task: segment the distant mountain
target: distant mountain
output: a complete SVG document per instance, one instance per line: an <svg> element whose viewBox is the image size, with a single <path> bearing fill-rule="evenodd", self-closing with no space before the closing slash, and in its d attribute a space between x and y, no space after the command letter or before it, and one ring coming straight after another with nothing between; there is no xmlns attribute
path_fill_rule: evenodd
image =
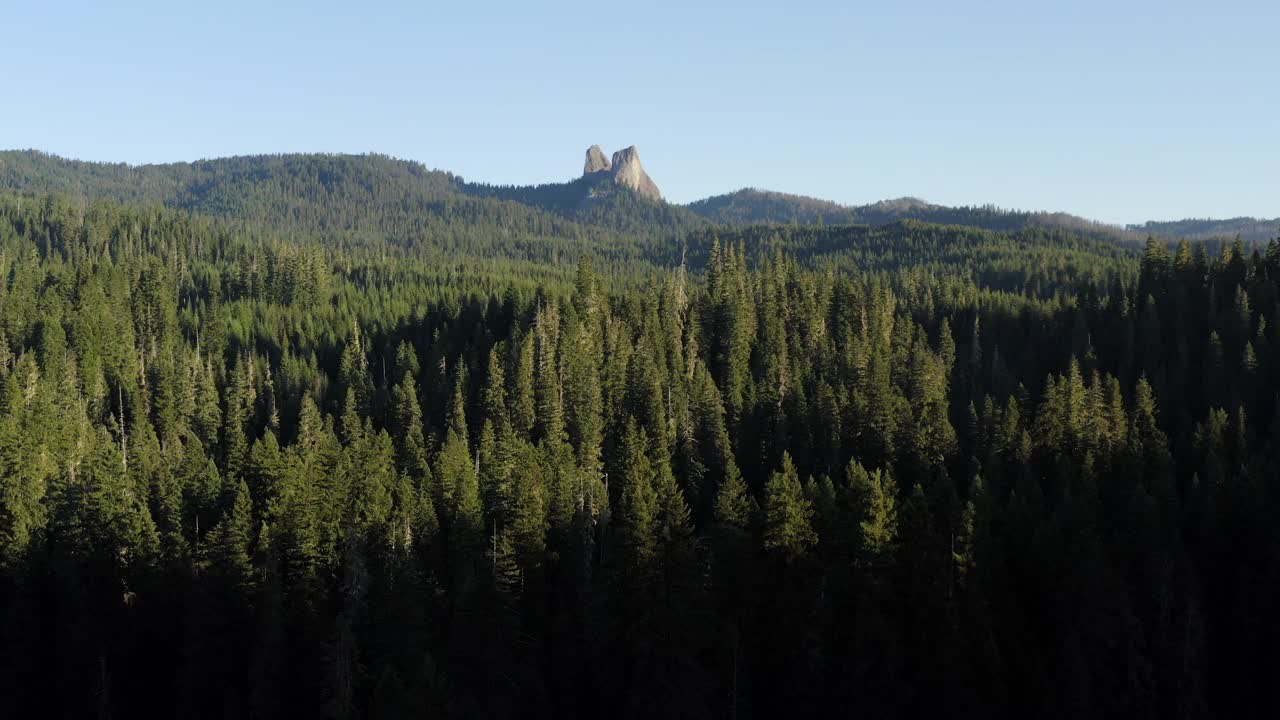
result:
<svg viewBox="0 0 1280 720"><path fill-rule="evenodd" d="M596 173L567 182L528 186L499 186L468 182L452 173L429 169L421 164L380 155L308 154L243 156L200 161L137 166L69 160L36 151L0 151L0 188L57 193L83 199L162 205L210 215L333 233L381 233L393 239L413 240L434 225L458 221L493 224L548 236L578 236L586 224L620 232L667 235L708 223L687 209L651 198L647 188L653 185L641 166L634 147L615 154L621 173Z"/></svg>
<svg viewBox="0 0 1280 720"><path fill-rule="evenodd" d="M999 231L1015 231L1030 228L1063 228L1096 237L1125 241L1139 241L1139 235L1124 228L1096 222L1064 213L1029 212L1006 210L993 206L971 207L951 207L933 204L915 197L905 197L859 206L845 206L829 201L805 196L749 188L691 203L689 209L717 224L739 226L762 224L861 224L879 226L905 220L918 220L932 223L966 226Z"/></svg>
<svg viewBox="0 0 1280 720"><path fill-rule="evenodd" d="M338 225L354 224L355 216L375 217L398 207L417 206L422 210L446 198L457 196L460 179L448 173L430 170L420 164L378 155L303 154L242 156L192 162L133 166L124 164L83 162L34 151L0 152L0 186L19 190L53 192L86 199L109 199L123 202L160 204L212 215L267 219L276 214L329 216L327 222ZM336 221L339 214L351 220Z"/></svg>
<svg viewBox="0 0 1280 720"><path fill-rule="evenodd" d="M651 243L716 226L787 225L884 225L909 220L1009 232L1031 229L1063 229L1098 239L1134 243L1149 237L1201 240L1238 236L1247 241L1266 241L1280 233L1280 219L1183 220L1119 227L1063 213L1013 211L992 206L950 207L906 197L853 207L805 196L748 188L683 205L664 202L657 186L644 169L634 145L607 157L597 145L586 152L583 175L570 181L526 186L506 186L469 182L454 174L382 155L318 154L259 155L141 166L75 161L36 151L0 151L0 189L56 193L86 200L104 199L127 203L163 205L217 217L241 219L265 225L352 236L374 233L407 244L459 222L492 226L494 235L518 233L542 237L581 237L587 232L619 234Z"/></svg>
<svg viewBox="0 0 1280 720"><path fill-rule="evenodd" d="M914 198L900 198L853 208L860 222L872 225L881 225L904 220L917 220L931 223L966 226L998 231L1009 232L1030 229L1063 229L1087 236L1125 242L1137 242L1144 238L1119 226L1099 222L1063 212L1025 211L1004 209L993 205L953 207L933 204Z"/></svg>
<svg viewBox="0 0 1280 720"><path fill-rule="evenodd" d="M1183 238L1193 240L1207 240L1239 237L1246 242L1266 242L1274 238L1280 237L1280 218L1266 219L1247 217L1238 217L1224 220L1204 219L1191 219L1164 222L1150 221L1140 225L1130 225L1127 229L1146 235Z"/></svg>
<svg viewBox="0 0 1280 720"><path fill-rule="evenodd" d="M710 222L686 207L664 202L657 186L644 169L635 145L615 152L610 160L596 144L586 150L583 175L571 181L527 186L502 186L479 183L459 183L458 191L473 197L499 198L546 210L582 223L630 232L680 232L707 226Z"/></svg>
<svg viewBox="0 0 1280 720"><path fill-rule="evenodd" d="M967 226L1000 231L1013 231L1031 228L1062 228L1096 237L1138 243L1150 236L1167 239L1209 240L1239 237L1246 242L1265 242L1280 236L1280 220L1243 217L1222 220L1195 219L1167 222L1153 221L1125 226L1110 225L1062 212L1031 212L1001 209L991 205L972 207L952 207L933 204L917 198L905 197L859 206L848 206L812 197L748 188L694 202L686 207L715 224L738 226L761 224L862 224L878 226L905 220L919 220L934 223Z"/></svg>
<svg viewBox="0 0 1280 720"><path fill-rule="evenodd" d="M734 192L697 201L688 205L690 210L718 224L741 226L759 224L844 224L858 222L853 210L830 201L805 196L748 188Z"/></svg>

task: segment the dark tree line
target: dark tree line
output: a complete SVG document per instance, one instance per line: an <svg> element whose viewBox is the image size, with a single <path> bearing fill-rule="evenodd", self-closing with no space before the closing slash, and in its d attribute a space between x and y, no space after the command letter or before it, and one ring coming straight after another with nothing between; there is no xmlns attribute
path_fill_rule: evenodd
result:
<svg viewBox="0 0 1280 720"><path fill-rule="evenodd" d="M1273 714L1280 582L1280 241L1258 248L1149 244L1142 253L1056 232L996 233L909 223L882 228L768 228L688 237L690 264L615 256L604 271L579 246L568 269L521 256L476 263L466 247L499 247L489 225L453 218L437 264L404 247L326 244L309 235L155 209L4 195L0 216L0 693L19 714L67 717L532 717L1019 716L1207 717Z"/></svg>

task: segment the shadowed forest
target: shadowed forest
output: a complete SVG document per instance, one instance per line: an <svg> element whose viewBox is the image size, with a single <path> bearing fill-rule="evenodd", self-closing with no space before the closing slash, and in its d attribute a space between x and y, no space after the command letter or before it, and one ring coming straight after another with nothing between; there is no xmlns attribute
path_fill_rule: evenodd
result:
<svg viewBox="0 0 1280 720"><path fill-rule="evenodd" d="M1262 717L1280 714L1274 691L1280 614L1280 241L1124 242L1062 227L997 230L942 224L724 226L619 190L603 204L570 210L565 187L466 189L446 176L425 180L376 157L356 167L334 158L300 169L279 158L182 186L35 168L5 180L57 192L0 192L0 692L19 717L345 718L475 717Z"/></svg>

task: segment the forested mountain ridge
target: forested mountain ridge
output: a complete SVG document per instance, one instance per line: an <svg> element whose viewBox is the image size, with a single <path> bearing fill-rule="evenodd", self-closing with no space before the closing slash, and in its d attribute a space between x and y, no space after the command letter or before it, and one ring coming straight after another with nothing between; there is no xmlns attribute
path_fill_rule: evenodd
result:
<svg viewBox="0 0 1280 720"><path fill-rule="evenodd" d="M810 197L750 188L745 188L734 192L707 198L690 203L689 208L700 215L719 224L728 225L780 224L850 224L858 222L856 212L852 209L833 202Z"/></svg>
<svg viewBox="0 0 1280 720"><path fill-rule="evenodd" d="M594 202L586 203L601 179L585 177L570 182L528 186L495 186L468 182L447 172L427 169L423 164L377 155L307 154L244 156L184 163L135 166L74 161L33 151L0 153L0 186L30 192L53 192L85 199L158 204L217 217L242 219L284 228L350 236L376 236L407 243L427 235L432 225L493 223L561 238L605 230L634 236L672 234L684 227L701 226L706 222L684 209L638 196L627 187L614 184Z"/></svg>
<svg viewBox="0 0 1280 720"><path fill-rule="evenodd" d="M914 220L1002 231L1013 231L1033 228L1066 230L1120 242L1140 242L1147 237L1134 229L1100 223L1066 213L1032 212L1000 209L994 206L968 207L948 207L909 197L887 200L860 206L848 206L809 197L748 188L698 201L688 207L714 223L737 226L759 224L855 224L882 225L903 220Z"/></svg>
<svg viewBox="0 0 1280 720"><path fill-rule="evenodd" d="M1007 232L1034 228L1059 229L1119 242L1140 243L1150 235L1165 239L1230 240L1239 235L1246 243L1264 243L1280 231L1280 221L1246 218L1148 223L1123 227L1099 223L1065 213L1014 211L990 206L948 208L911 197L848 207L814 198L749 188L683 205L662 202L655 186L646 191L639 179L618 184L601 153L600 170L569 181L526 186L501 186L463 180L453 174L381 155L301 154L233 157L187 163L136 166L75 161L33 151L0 151L0 188L54 192L78 197L137 203L156 203L219 217L232 217L332 233L376 234L408 242L424 235L425 217L445 222L501 217L506 225L534 229L542 235L576 236L601 230L628 235L675 237L711 225L740 226L760 224L852 224L883 225L907 219ZM634 173L652 185L642 168ZM639 168L638 158L627 166Z"/></svg>
<svg viewBox="0 0 1280 720"><path fill-rule="evenodd" d="M1193 240L1203 240L1239 237L1247 242L1264 242L1280 233L1280 217L1270 219L1246 217L1239 217L1228 219L1189 219L1177 221L1149 221L1145 223L1127 226L1130 231L1162 237L1186 238Z"/></svg>
<svg viewBox="0 0 1280 720"><path fill-rule="evenodd" d="M937 205L915 198L902 198L858 206L847 206L811 197L747 188L692 203L687 207L716 224L737 226L759 224L855 224L880 225L907 219L1004 231L1034 228L1066 230L1122 242L1141 242L1150 237L1172 240L1230 240L1239 237L1247 243L1264 243L1280 233L1280 219L1239 218L1169 221L1152 221L1124 226L1105 224L1064 212L1031 212L1002 209L994 206L952 207Z"/></svg>
<svg viewBox="0 0 1280 720"><path fill-rule="evenodd" d="M878 228L856 226L725 228L712 225L683 207L649 200L594 173L566 183L519 187L478 185L416 164L378 156L287 155L234 158L187 164L135 167L65 161L36 153L0 154L0 184L25 184L28 191L53 189L79 198L114 198L189 210L212 221L233 220L227 231L252 236L289 237L347 248L381 249L440 260L517 260L538 263L572 262L589 253L611 279L640 267L668 268L685 260L693 270L703 270L715 236L740 244L754 263L782 249L807 262L838 265L855 260L881 267L931 263L979 265L992 259L991 253L1018 254L1029 248L1055 248L1053 238L1070 238L1070 245L1089 241L1062 231L1029 229L1002 238L975 228L914 226L882 216ZM1093 242L1086 252L1115 258L1117 249ZM984 247L983 257L961 258L958 249ZM875 246L875 252L858 251L859 245Z"/></svg>

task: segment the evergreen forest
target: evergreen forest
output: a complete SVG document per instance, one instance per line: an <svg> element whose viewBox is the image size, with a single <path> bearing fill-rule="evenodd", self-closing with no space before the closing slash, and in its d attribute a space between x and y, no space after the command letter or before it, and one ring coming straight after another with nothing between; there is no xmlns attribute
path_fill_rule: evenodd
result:
<svg viewBox="0 0 1280 720"><path fill-rule="evenodd" d="M881 224L724 223L620 189L589 206L574 202L583 182L525 188L483 186L378 156L270 156L144 169L71 163L19 152L0 162L0 485L0 693L14 718L686 718L889 717L1146 718L1279 717L1280 573L1280 241L1122 239L1082 226L891 221Z"/></svg>

